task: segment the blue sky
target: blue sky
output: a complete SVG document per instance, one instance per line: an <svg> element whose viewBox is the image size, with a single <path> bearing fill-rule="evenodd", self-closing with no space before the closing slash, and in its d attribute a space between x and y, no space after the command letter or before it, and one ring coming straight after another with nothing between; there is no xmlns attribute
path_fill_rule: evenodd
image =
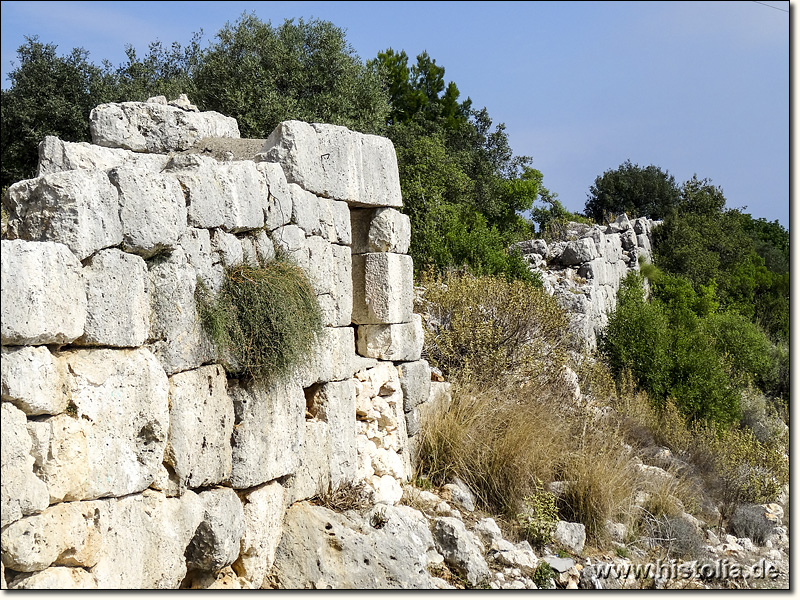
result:
<svg viewBox="0 0 800 600"><path fill-rule="evenodd" d="M90 2L2 2L2 87L8 88L7 74L25 35L38 35L43 42L54 43L62 54L79 45L90 51L90 59L98 64L105 58L118 65L124 58L124 44L132 44L142 55L151 41L188 43L194 31L204 30L204 45L228 21L233 21L245 11L254 11L260 19L279 25L285 18L321 18L347 30L347 39L364 61L390 46L413 57L426 49L476 107L486 106L495 123L505 122L514 152L532 157L546 184L570 210L583 210L588 189L598 175L628 159L641 165L656 164L682 182L696 173L723 187L730 208L746 206L749 213L789 225L789 13L754 2ZM788 11L789 1L767 0L766 4Z"/></svg>

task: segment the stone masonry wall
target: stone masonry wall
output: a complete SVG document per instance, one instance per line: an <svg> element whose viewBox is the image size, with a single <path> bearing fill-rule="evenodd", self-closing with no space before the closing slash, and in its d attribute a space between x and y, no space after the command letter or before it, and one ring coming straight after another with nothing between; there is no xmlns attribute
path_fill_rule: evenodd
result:
<svg viewBox="0 0 800 600"><path fill-rule="evenodd" d="M213 112L200 112L184 97L169 103L162 96L146 102L99 105L91 114L92 144L68 143L48 136L40 146L39 177L12 185L5 200L11 218L2 253L2 583L11 588L170 588L211 585L222 571L237 587L260 588L270 571L288 506L346 482L365 481L373 502L397 503L411 471L411 451L421 416L449 401L448 383L434 382L421 354L423 335L420 317L412 313L413 279L409 219L395 209L402 206L395 152L390 141L335 126L288 121L280 124L256 155L246 160L218 160L201 152L203 138L240 138L236 121ZM193 294L200 281L211 291L220 290L226 266L272 259L279 247L304 269L321 303L325 328L314 353L292 375L266 389L227 376L200 324Z"/></svg>

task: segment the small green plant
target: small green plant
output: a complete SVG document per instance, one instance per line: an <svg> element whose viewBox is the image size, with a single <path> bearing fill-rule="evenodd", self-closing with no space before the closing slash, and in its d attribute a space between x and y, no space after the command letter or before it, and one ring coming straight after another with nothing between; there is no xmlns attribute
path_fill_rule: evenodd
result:
<svg viewBox="0 0 800 600"><path fill-rule="evenodd" d="M556 506L556 499L554 495L543 488L541 481L536 479L536 491L523 499L524 510L517 517L522 535L532 544L540 546L550 542L554 533L558 520L558 510Z"/></svg>
<svg viewBox="0 0 800 600"><path fill-rule="evenodd" d="M627 558L631 555L627 547L623 546L616 546L615 551L616 555L621 558Z"/></svg>
<svg viewBox="0 0 800 600"><path fill-rule="evenodd" d="M532 579L539 589L549 589L555 586L554 585L556 574L550 565L545 560L540 560L535 570Z"/></svg>
<svg viewBox="0 0 800 600"><path fill-rule="evenodd" d="M227 370L232 373L250 376L268 382L285 373L311 352L317 336L322 327L320 308L315 294L301 269L284 258L280 258L259 267L240 265L227 269L221 291L214 297L206 287L198 282L196 299L203 327L219 350Z"/></svg>

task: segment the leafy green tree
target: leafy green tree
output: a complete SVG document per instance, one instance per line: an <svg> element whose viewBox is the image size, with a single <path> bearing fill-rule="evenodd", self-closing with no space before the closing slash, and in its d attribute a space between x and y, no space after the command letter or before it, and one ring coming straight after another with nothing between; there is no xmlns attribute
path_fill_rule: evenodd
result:
<svg viewBox="0 0 800 600"><path fill-rule="evenodd" d="M38 145L46 135L55 135L67 141L86 141L90 139L88 116L93 107L113 97L114 76L106 69L100 68L88 62L88 51L77 47L64 57L57 55L55 45L42 43L35 37L26 37L26 42L16 50L19 62L8 75L12 87L3 91L0 103L0 136L2 188L22 179L35 177L38 160Z"/></svg>
<svg viewBox="0 0 800 600"><path fill-rule="evenodd" d="M379 80L361 61L345 38L345 32L326 20L287 20L278 27L263 22L253 14L244 14L234 23L227 23L204 54L195 72L196 100L205 110L214 110L236 118L243 136L259 138L268 136L280 121L292 119L338 124L360 132L377 133L384 127L389 109L387 98Z"/></svg>
<svg viewBox="0 0 800 600"><path fill-rule="evenodd" d="M673 176L654 165L642 167L627 160L616 169L611 169L596 178L587 197L584 214L600 224L611 216L626 213L630 216L643 217L654 219L662 219L680 202L680 191Z"/></svg>

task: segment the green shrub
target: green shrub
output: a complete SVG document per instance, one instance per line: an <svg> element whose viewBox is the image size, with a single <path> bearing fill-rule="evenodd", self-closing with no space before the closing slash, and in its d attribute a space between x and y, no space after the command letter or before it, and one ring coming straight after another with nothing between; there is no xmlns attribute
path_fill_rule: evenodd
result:
<svg viewBox="0 0 800 600"><path fill-rule="evenodd" d="M523 498L524 511L518 514L517 518L522 536L532 544L536 546L541 546L551 542L558 520L558 513L555 496L543 487L541 481L537 479L535 490L529 495Z"/></svg>
<svg viewBox="0 0 800 600"><path fill-rule="evenodd" d="M280 258L265 265L254 267L242 265L227 269L223 286L215 298L200 282L197 288L196 297L203 326L220 351L227 370L232 373L255 377L268 382L284 374L312 351L313 345L322 326L320 309L314 292L301 269L297 266Z"/></svg>
<svg viewBox="0 0 800 600"><path fill-rule="evenodd" d="M532 578L537 587L541 589L550 589L554 587L556 575L555 571L552 568L546 561L540 560L534 573Z"/></svg>

